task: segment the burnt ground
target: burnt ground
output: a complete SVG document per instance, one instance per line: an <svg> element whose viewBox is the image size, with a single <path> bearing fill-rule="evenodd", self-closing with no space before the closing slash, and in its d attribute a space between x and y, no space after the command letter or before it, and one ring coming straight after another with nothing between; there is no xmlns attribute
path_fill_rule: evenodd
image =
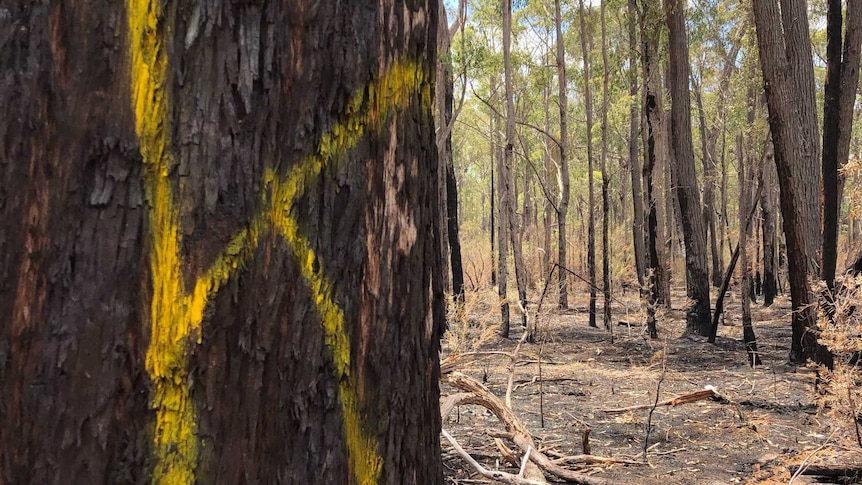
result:
<svg viewBox="0 0 862 485"><path fill-rule="evenodd" d="M589 441L593 455L642 461L648 409L614 414L602 410L653 403L660 378L660 401L712 386L730 402L705 401L656 408L652 416L646 465L589 465L578 469L585 473L635 484L671 484L788 483L792 479L788 466L804 463L862 463L862 455L850 422L832 418L814 403L814 368L788 364L790 297L780 295L774 306L751 305L763 366L750 369L742 339L738 291L729 299L727 316L715 345L706 343L705 338L683 336L685 323L681 308L685 296L678 291L674 294L674 308L659 316L659 340L646 339L642 314L637 313L638 303L633 293L613 305L613 344L598 315L599 328L588 327L587 301L579 295L572 312L543 313L538 319L543 343L523 345L515 374L513 409L533 435L538 447L549 455L581 454L581 435L588 426L591 432ZM486 409L473 405L456 408L442 423L461 445L486 467L517 473L516 468L506 467L486 431L504 429ZM468 302L470 326L454 326L444 344L443 357L454 351L513 351L523 330L513 314L512 339L503 339L493 334L499 313L483 301ZM501 399L505 395L508 376L508 357L492 353L460 366L458 370L479 380ZM480 483L485 482L442 440L447 483ZM798 476L792 483L824 483L813 477ZM445 383L440 390L444 396L456 392ZM542 360L542 385L536 380ZM488 293L483 300L493 301Z"/></svg>

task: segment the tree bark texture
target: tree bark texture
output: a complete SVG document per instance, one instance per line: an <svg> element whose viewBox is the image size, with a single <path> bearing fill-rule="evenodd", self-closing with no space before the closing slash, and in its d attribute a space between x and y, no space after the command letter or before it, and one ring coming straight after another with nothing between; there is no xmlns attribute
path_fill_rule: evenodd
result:
<svg viewBox="0 0 862 485"><path fill-rule="evenodd" d="M837 261L839 216L841 201L841 194L839 169L847 163L853 122L853 113L859 76L860 48L862 44L862 3L850 1L847 7L847 33L842 47L843 19L841 0L827 0L827 68L824 92L823 145L821 171L823 179L822 232L823 238L821 275L831 290L833 286Z"/></svg>
<svg viewBox="0 0 862 485"><path fill-rule="evenodd" d="M762 286L764 306L768 307L772 305L777 294L777 272L778 268L776 256L776 223L775 202L777 195L775 188L776 184L775 166L772 159L772 150L770 144L762 169L759 173L760 180L759 182L762 186L762 194L760 199L763 261L762 265L763 269Z"/></svg>
<svg viewBox="0 0 862 485"><path fill-rule="evenodd" d="M689 91L690 68L684 14L685 2L680 0L669 0L664 3L669 31L671 111L671 137L674 155L673 171L676 176L676 197L679 203L685 249L686 282L687 296L692 302L686 312L686 331L703 336L709 336L710 324L709 272L707 260L706 231L694 163L691 126L691 107Z"/></svg>
<svg viewBox="0 0 862 485"><path fill-rule="evenodd" d="M0 21L3 42L0 133L0 182L10 190L0 210L0 355L0 483L409 483L441 481L438 343L443 327L436 156L432 120L437 2L323 2L253 3L127 1L97 2L17 2Z"/></svg>
<svg viewBox="0 0 862 485"><path fill-rule="evenodd" d="M658 337L655 315L655 309L659 301L659 290L664 270L659 257L658 218L657 214L658 204L655 195L655 178L658 146L656 134L660 129L660 121L657 115L661 94L657 87L656 64L658 60L657 45L658 41L656 23L652 18L657 15L654 0L643 0L641 25L643 49L641 54L644 74L643 115L642 119L644 143L643 188L645 194L646 250L646 270L645 279L647 288L646 292L647 324L651 339Z"/></svg>
<svg viewBox="0 0 862 485"><path fill-rule="evenodd" d="M816 205L819 201L820 173L817 155L818 138L811 139L809 125L816 122L816 113L807 111L802 105L813 91L813 79L810 85L802 80L809 78L798 71L812 69L805 2L798 0L781 0L781 16L777 0L753 0L754 16L770 122L780 193L780 203L788 257L788 270L793 312L790 359L794 362L803 362L814 355L816 344L816 312L810 303L814 302L808 282L809 276L815 275L820 244L811 245L820 238L811 236L812 229L820 233L820 208ZM797 56L800 49L809 51L807 64L799 64L790 52L792 45ZM797 30L805 30L804 46L797 45L801 37Z"/></svg>

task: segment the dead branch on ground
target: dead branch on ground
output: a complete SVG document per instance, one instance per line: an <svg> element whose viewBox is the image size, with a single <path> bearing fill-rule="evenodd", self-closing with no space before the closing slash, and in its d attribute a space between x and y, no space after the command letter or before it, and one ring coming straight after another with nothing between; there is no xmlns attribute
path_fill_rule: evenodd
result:
<svg viewBox="0 0 862 485"><path fill-rule="evenodd" d="M656 404L655 407L662 406L674 406L701 401L708 399L721 403L727 403L731 402L712 389L705 389L673 398ZM654 404L647 404L643 405L638 405L621 408L606 409L600 411L611 414L648 409L654 408Z"/></svg>
<svg viewBox="0 0 862 485"><path fill-rule="evenodd" d="M493 413L506 428L508 438L525 453L531 449L530 460L543 470L559 478L573 483L587 485L610 485L617 483L610 480L590 476L563 468L537 449L532 437L520 419L497 397L478 381L458 372L452 372L443 377L448 383L464 392L455 395L445 399L441 405L441 415L446 417L457 404L474 404L483 406Z"/></svg>
<svg viewBox="0 0 862 485"><path fill-rule="evenodd" d="M474 459L470 454L466 452L450 434L445 429L441 431L443 435L449 442L460 456L466 461L481 475L486 478L507 484L520 485L545 485L548 483L542 479L542 481L524 478L522 474L516 475L500 471L492 471L485 468Z"/></svg>

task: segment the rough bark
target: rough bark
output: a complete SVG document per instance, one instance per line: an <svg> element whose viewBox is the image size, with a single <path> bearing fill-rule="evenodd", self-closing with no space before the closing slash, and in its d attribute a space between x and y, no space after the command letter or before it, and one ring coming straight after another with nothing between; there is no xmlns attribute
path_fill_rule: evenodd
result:
<svg viewBox="0 0 862 485"><path fill-rule="evenodd" d="M588 219L587 250L587 267L589 283L589 327L597 327L596 318L597 278L595 255L595 207L594 184L594 159L592 138L593 116L591 88L591 65L589 53L589 47L592 43L592 31L587 29L585 18L586 14L583 0L579 0L580 41L582 54L584 78L584 101L586 116L587 167L588 175Z"/></svg>
<svg viewBox="0 0 862 485"><path fill-rule="evenodd" d="M814 356L816 345L816 313L811 304L814 300L807 279L815 274L820 244L813 243L820 238L812 235L812 229L819 233L820 223L819 195L820 175L817 153L818 138L812 135L810 125L815 124L816 134L816 114L805 107L813 96L813 76L800 71L813 71L808 36L808 22L804 2L800 0L781 0L781 16L777 0L753 0L754 16L775 155L775 159L780 189L780 203L787 250L790 288L793 312L790 361L801 362ZM808 51L807 64L800 61L800 51Z"/></svg>
<svg viewBox="0 0 862 485"><path fill-rule="evenodd" d="M0 213L0 313L0 483L406 483L441 480L438 349L443 323L432 99L437 2L364 4L298 1L278 4L212 3L178 4L145 0L95 2L20 3L0 20L0 36L5 42L0 65L6 81L0 85L0 161L0 181L9 191Z"/></svg>
<svg viewBox="0 0 862 485"><path fill-rule="evenodd" d="M643 42L642 62L644 74L643 117L642 115L644 144L643 186L645 194L646 244L646 276L647 324L651 339L658 337L655 315L655 309L659 299L659 284L663 271L658 252L658 228L657 205L654 182L657 154L656 132L660 129L657 111L661 96L660 91L656 89L657 45L658 40L655 22L650 18L657 15L653 0L645 0L642 7L641 28Z"/></svg>
<svg viewBox="0 0 862 485"><path fill-rule="evenodd" d="M709 274L707 259L706 230L699 194L700 190L695 171L691 127L691 107L689 90L690 68L684 14L685 3L680 0L669 0L664 3L669 31L671 114L672 129L671 134L674 156L673 170L676 176L676 197L679 202L685 248L686 288L691 304L686 310L686 332L694 333L708 337L710 329L710 315Z"/></svg>
<svg viewBox="0 0 862 485"><path fill-rule="evenodd" d="M567 267L567 217L570 194L570 179L568 161L568 134L567 130L568 108L567 83L564 37L562 30L562 20L560 0L555 0L556 56L559 96L560 130L560 155L559 166L557 175L560 195L557 207L558 242L558 262L562 267ZM559 308L568 309L567 273L561 270L558 274L559 282Z"/></svg>
<svg viewBox="0 0 862 485"><path fill-rule="evenodd" d="M862 3L850 1L847 7L847 33L842 47L843 14L841 0L827 0L827 62L826 81L824 91L823 146L821 171L823 179L822 231L823 237L821 275L829 288L833 287L837 261L838 233L840 207L839 170L847 163L853 122L853 110L859 78L860 46L862 46Z"/></svg>

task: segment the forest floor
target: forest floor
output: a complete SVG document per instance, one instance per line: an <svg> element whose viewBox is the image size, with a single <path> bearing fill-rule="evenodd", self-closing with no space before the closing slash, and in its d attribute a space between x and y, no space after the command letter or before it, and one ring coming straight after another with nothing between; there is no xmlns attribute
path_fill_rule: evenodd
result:
<svg viewBox="0 0 862 485"><path fill-rule="evenodd" d="M831 417L814 402L815 369L789 364L790 309L789 296L779 296L774 306L751 305L762 365L751 369L743 343L738 290L729 295L725 324L720 327L716 344L708 344L705 338L684 336L683 292L674 291L673 308L658 316L659 340L647 339L636 293L631 292L613 305L613 343L602 323L600 293L597 329L588 327L587 297L581 291L570 304L574 311L543 313L538 318L542 344L523 344L515 367L512 407L532 435L539 449L550 457L581 454L582 433L590 427L589 441L593 455L643 462L648 409L611 414L603 410L655 403L657 387L662 401L712 386L726 401L705 400L674 406L658 406L653 411L645 464L566 466L586 474L633 484L718 484L741 483L837 483L806 476L792 477L790 466L803 464L862 464L862 454L851 422ZM494 352L513 352L522 333L518 311L513 311L511 339L502 339L494 333L500 313L489 304L495 300L489 291L483 298L475 292L467 303L470 324L451 328L443 344L443 356L471 351L480 353L475 360L459 365L457 370L484 383L497 397L504 398L509 377L509 357ZM476 405L464 405L443 418L443 425L473 457L488 468L517 473L517 468L506 465L487 431L504 429L493 414ZM441 437L447 483L486 483ZM458 392L445 383L440 390L443 396ZM538 380L540 360L542 380Z"/></svg>

